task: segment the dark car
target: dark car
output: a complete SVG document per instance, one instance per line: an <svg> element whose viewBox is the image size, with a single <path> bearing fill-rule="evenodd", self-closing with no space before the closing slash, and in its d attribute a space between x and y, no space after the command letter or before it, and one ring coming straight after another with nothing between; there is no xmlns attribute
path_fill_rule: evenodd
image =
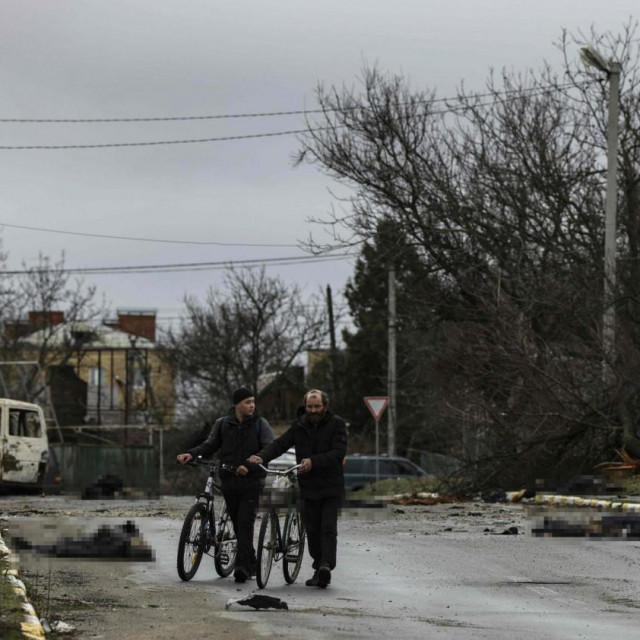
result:
<svg viewBox="0 0 640 640"><path fill-rule="evenodd" d="M345 456L344 473L346 491L353 491L361 489L366 485L376 481L376 459L378 462L378 471L380 480L391 478L426 477L430 476L423 469L406 458L398 457L353 454Z"/></svg>

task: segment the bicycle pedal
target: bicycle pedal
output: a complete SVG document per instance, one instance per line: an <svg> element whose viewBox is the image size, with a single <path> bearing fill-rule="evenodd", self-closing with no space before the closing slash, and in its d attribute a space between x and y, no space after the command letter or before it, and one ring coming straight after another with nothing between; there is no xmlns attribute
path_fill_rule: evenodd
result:
<svg viewBox="0 0 640 640"><path fill-rule="evenodd" d="M285 560L288 562L294 562L294 563L298 561L299 555L289 554L285 556Z"/></svg>

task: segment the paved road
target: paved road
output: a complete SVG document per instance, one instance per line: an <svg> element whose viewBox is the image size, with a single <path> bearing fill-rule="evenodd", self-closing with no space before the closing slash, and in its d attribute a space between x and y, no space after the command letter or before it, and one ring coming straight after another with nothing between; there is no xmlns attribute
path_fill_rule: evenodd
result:
<svg viewBox="0 0 640 640"><path fill-rule="evenodd" d="M211 559L205 558L196 577L190 583L181 583L175 571L175 556L181 521L163 517L165 509L157 508L157 517L135 517L144 535L156 551L156 563L117 564L87 582L87 588L101 585L105 599L117 588L126 606L103 607L100 612L103 622L98 637L140 637L140 626L165 629L165 637L208 638L212 629L230 629L226 638L267 637L298 638L417 638L535 640L581 638L614 640L636 638L640 605L639 543L532 538L521 506L468 504L403 508L380 519L380 512L367 511L361 519L348 514L340 523L339 562L331 587L326 590L306 588L303 581L311 572L307 562L296 584L286 587L279 566L274 567L266 593L281 597L289 603L289 611L224 610L225 600L255 591L255 582L240 586L231 579L218 579ZM54 521L47 513L22 519L12 519L14 527L22 522L42 531ZM136 629L132 636L109 635L109 615L124 628ZM109 504L106 511L96 510L90 521L96 523L111 513ZM512 524L518 526L522 535L499 535ZM94 571L101 563L89 563L88 571ZM75 512L66 504L66 513ZM103 521L122 522L121 518Z"/></svg>
<svg viewBox="0 0 640 640"><path fill-rule="evenodd" d="M535 538L528 535L494 535L483 530L491 527L496 534L516 523L522 532L524 523L521 507L506 507L501 513L493 507L467 505L462 509L444 505L427 509L407 509L384 520L372 521L348 518L341 521L340 562L331 587L325 591L304 587L303 582L311 570L306 565L297 584L286 586L277 565L265 592L288 601L290 612L229 611L221 615L256 624L265 636L321 638L469 638L541 639L569 638L630 639L637 634L640 599L638 568L638 543ZM138 568L136 581L175 581L174 558L179 524L154 522L146 534L158 551L157 564L143 574ZM209 594L213 607L220 607L226 598L237 596L238 587L230 580L217 579L211 561L204 562L195 579L185 587ZM255 582L240 589L242 594L255 590Z"/></svg>

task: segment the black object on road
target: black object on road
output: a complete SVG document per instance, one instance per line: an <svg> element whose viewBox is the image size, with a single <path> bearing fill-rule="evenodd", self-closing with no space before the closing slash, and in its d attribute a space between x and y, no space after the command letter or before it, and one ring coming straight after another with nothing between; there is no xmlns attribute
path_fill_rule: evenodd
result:
<svg viewBox="0 0 640 640"><path fill-rule="evenodd" d="M108 474L103 476L102 476L93 484L85 488L81 495L81 499L86 500L111 498L109 499L114 499L117 495L121 495L123 490L123 480L117 476Z"/></svg>
<svg viewBox="0 0 640 640"><path fill-rule="evenodd" d="M253 595L238 599L229 599L225 605L225 609L229 609L232 604L237 604L251 607L255 609L281 609L288 610L288 606L287 603L279 598L260 594L251 594Z"/></svg>

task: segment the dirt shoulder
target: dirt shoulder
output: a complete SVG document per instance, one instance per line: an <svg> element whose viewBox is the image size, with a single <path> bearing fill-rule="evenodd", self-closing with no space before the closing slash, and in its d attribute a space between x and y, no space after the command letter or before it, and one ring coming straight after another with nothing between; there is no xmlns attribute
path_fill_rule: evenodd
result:
<svg viewBox="0 0 640 640"><path fill-rule="evenodd" d="M153 639L200 638L223 637L231 640L247 637L246 624L222 618L217 614L221 606L214 606L211 597L180 585L163 587L134 584L129 578L132 568L125 563L56 561L50 574L41 574L33 566L20 570L30 588L30 598L39 615L48 619L50 623L61 620L76 627L75 638L101 638L108 640L124 638Z"/></svg>
<svg viewBox="0 0 640 640"><path fill-rule="evenodd" d="M223 594L204 594L187 585L167 579L166 584L142 584L132 579L139 567L127 561L93 561L43 557L30 552L17 554L19 576L26 584L28 597L40 618L46 618L50 624L59 619L75 627L76 631L63 637L116 639L129 638L210 638L214 636L232 640L247 637L246 623L220 617L226 599ZM175 520L177 528L193 498L170 498L154 501L82 501L66 497L46 497L12 496L0 498L0 523L5 541L11 547L11 533L18 531L37 543L50 543L81 528L92 530L102 519L154 518ZM176 552L172 541L171 551Z"/></svg>

